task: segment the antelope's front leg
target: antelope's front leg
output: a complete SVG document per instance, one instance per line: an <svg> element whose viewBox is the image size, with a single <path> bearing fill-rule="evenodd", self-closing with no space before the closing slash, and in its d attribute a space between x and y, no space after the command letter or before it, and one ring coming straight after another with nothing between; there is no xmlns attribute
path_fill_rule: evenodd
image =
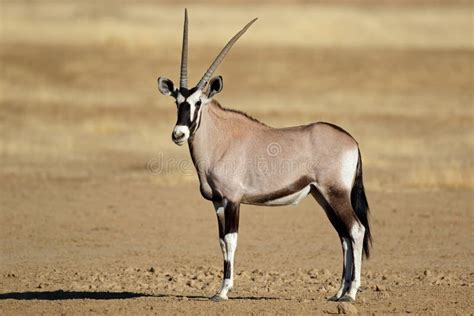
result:
<svg viewBox="0 0 474 316"><path fill-rule="evenodd" d="M216 301L228 300L227 294L233 287L234 265L234 257L237 246L238 232L239 218L240 204L232 202L224 198L223 200L214 203L218 220L219 234L219 239L224 261L224 274L222 284L217 294L211 298Z"/></svg>

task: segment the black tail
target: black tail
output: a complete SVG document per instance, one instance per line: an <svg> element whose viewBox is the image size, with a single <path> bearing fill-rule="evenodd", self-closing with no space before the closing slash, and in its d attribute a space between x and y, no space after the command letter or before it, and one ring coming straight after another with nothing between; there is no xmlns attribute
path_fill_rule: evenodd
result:
<svg viewBox="0 0 474 316"><path fill-rule="evenodd" d="M366 196L363 183L362 166L362 162L361 155L359 150L358 156L359 154L358 160L355 179L354 184L352 188L351 195L351 203L354 210L360 222L365 228L365 232L363 244L363 251L367 259L370 255L370 249L369 249L372 244L372 238L370 230L369 219L369 207Z"/></svg>

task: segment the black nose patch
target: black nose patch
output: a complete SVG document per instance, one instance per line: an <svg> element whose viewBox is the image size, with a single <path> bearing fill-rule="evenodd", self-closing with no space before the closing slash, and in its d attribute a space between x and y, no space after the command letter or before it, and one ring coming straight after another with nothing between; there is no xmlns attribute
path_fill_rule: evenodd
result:
<svg viewBox="0 0 474 316"><path fill-rule="evenodd" d="M178 116L176 125L184 125L189 127L190 123L191 125L190 110L190 104L186 101L178 105Z"/></svg>

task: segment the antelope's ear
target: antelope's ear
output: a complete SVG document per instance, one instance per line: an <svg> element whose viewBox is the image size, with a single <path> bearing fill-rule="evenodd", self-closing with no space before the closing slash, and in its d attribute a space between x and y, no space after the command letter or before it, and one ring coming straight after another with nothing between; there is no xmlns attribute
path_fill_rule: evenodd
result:
<svg viewBox="0 0 474 316"><path fill-rule="evenodd" d="M222 76L219 76L212 78L209 83L209 87L207 93L207 97L210 98L214 95L222 91L223 87L223 80Z"/></svg>
<svg viewBox="0 0 474 316"><path fill-rule="evenodd" d="M159 77L157 81L158 81L158 88L159 90L163 95L176 97L176 90L175 90L173 82L169 79L163 77Z"/></svg>

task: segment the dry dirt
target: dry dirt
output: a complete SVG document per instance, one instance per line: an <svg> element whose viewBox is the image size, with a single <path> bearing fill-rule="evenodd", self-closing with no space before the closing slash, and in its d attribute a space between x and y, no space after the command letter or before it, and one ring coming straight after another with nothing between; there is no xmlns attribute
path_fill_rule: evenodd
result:
<svg viewBox="0 0 474 316"><path fill-rule="evenodd" d="M127 2L26 2L1 1L0 44L0 314L193 314L334 314L353 311L363 314L413 313L472 314L474 277L473 220L474 167L472 162L474 142L472 4L464 0L442 5L440 1L393 2L375 5L374 1L306 2L203 4L188 5L191 21L190 65L191 77L195 81L230 35L254 15L261 18L235 47L218 72L224 76L225 88L217 99L226 106L245 111L272 126L287 126L321 120L344 126L360 142L375 242L371 259L363 262L362 289L353 307L327 301L337 288L342 267L338 237L319 206L309 197L296 207L269 208L242 206L235 288L227 302L215 303L207 300L218 288L223 268L217 237L217 223L212 205L201 198L187 148L174 146L169 137L176 117L173 102L157 94L155 80L160 74L177 80L183 3Z"/></svg>

